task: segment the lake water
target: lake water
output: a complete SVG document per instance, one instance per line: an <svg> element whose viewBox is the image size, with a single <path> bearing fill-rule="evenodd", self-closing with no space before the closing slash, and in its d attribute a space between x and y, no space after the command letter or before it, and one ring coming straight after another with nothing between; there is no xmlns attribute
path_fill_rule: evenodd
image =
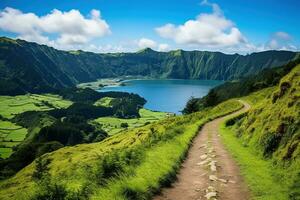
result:
<svg viewBox="0 0 300 200"><path fill-rule="evenodd" d="M180 111L185 107L186 103L191 96L197 97L201 97L206 95L210 89L222 83L222 81L200 80L131 80L125 82L127 86L121 86L105 87L99 91L119 91L124 92L135 93L145 98L147 102L144 107L148 109L159 111L172 112L180 115Z"/></svg>

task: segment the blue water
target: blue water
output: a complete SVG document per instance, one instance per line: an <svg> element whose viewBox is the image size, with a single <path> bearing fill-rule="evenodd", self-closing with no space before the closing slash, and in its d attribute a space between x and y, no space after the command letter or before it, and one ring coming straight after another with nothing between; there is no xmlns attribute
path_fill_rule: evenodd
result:
<svg viewBox="0 0 300 200"><path fill-rule="evenodd" d="M147 102L144 107L148 109L159 111L172 112L180 115L180 111L185 107L186 103L191 96L197 97L201 97L206 95L210 89L222 83L222 81L200 80L131 80L125 82L127 86L122 86L106 87L98 91L119 91L124 92L135 93L145 98Z"/></svg>

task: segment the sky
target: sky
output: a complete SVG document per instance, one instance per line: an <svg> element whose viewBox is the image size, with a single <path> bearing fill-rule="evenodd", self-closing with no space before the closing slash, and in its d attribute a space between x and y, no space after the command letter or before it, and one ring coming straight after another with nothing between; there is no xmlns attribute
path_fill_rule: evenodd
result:
<svg viewBox="0 0 300 200"><path fill-rule="evenodd" d="M0 0L0 36L22 39L54 47L63 50L76 50L80 49L95 52L133 52L148 47L158 51L168 51L177 49L219 51L226 53L239 53L243 54L260 51L271 50L285 50L300 51L300 13L298 9L300 5L300 1L296 0L187 0L154 0L148 1L132 0L34 0Z"/></svg>

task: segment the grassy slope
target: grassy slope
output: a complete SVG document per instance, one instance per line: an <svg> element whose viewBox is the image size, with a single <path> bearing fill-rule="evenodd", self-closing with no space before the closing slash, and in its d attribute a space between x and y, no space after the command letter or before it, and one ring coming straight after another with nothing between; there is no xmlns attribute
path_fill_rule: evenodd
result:
<svg viewBox="0 0 300 200"><path fill-rule="evenodd" d="M6 118L10 119L14 117L14 115L27 111L41 111L53 109L48 105L44 103L47 102L56 108L64 108L69 106L73 103L71 102L63 99L57 95L47 94L42 95L32 94L27 94L29 95L9 96L0 96L0 115L1 115Z"/></svg>
<svg viewBox="0 0 300 200"><path fill-rule="evenodd" d="M51 153L44 155L44 159L48 158L52 160L49 166L52 182L54 182L65 185L68 191L80 191L88 186L89 195L94 199L126 199L126 197L137 198L146 198L159 189L161 185L167 184L174 175L188 148L191 140L195 135L199 127L208 121L219 116L229 113L241 108L242 105L236 101L229 101L210 109L197 113L186 116L173 117L143 127L130 130L121 134L117 134L99 143L76 145L78 146L63 148ZM22 199L31 198L33 194L40 189L35 185L31 177L36 165L32 163L18 173L13 177L0 183L0 199ZM113 171L115 175L103 179L104 160L106 159L106 163L121 165L122 171ZM98 178L101 174L100 185ZM124 154L126 162L123 162ZM130 157L127 156L129 151Z"/></svg>
<svg viewBox="0 0 300 200"><path fill-rule="evenodd" d="M250 187L254 199L274 200L281 199L300 199L299 177L300 171L300 130L299 126L300 94L300 64L294 70L282 79L279 86L265 89L243 98L247 101L252 104L252 108L246 116L238 120L233 126L227 127L223 124L221 128L222 137L227 147L241 167L241 171Z"/></svg>
<svg viewBox="0 0 300 200"><path fill-rule="evenodd" d="M0 115L5 118L9 120L13 118L17 114L22 113L26 111L39 111L50 110L54 108L64 108L70 106L72 102L62 99L59 95L46 94L42 95L32 94L26 95L21 95L13 97L11 96L0 96ZM5 158L9 157L13 151L12 147L17 145L24 140L27 134L27 129L17 125L9 121L0 120L0 157Z"/></svg>
<svg viewBox="0 0 300 200"><path fill-rule="evenodd" d="M126 128L122 128L121 125L123 123L127 123L128 125L128 129L136 128L144 125L149 122L150 123L166 118L170 114L163 112L158 112L145 109L141 109L139 110L140 116L140 118L127 119L123 119L114 117L102 117L95 120L94 121L94 122L102 124L102 128L108 133L111 135L113 135L123 130L126 130ZM103 102L106 103L108 102Z"/></svg>

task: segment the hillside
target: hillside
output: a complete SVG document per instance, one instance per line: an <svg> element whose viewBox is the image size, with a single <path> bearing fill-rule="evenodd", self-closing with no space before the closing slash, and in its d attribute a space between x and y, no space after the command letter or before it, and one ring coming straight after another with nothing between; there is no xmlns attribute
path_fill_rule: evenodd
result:
<svg viewBox="0 0 300 200"><path fill-rule="evenodd" d="M15 40L3 37L0 40L0 94L9 95L23 94L29 92L33 93L48 92L54 92L58 89L73 86L79 83L93 81L99 78L126 76L142 76L156 78L202 79L231 80L239 77L257 73L262 69L274 67L282 65L291 60L295 59L298 53L286 51L268 51L246 55L232 54L234 55L228 55L218 52L194 51L187 51L179 50L167 52L157 52L150 49L145 49L135 53L115 53L101 54L79 51L61 51L44 45L40 45L22 40Z"/></svg>
<svg viewBox="0 0 300 200"><path fill-rule="evenodd" d="M175 173L179 167L181 162L184 157L192 139L197 132L198 128L207 122L217 117L232 112L241 108L241 104L236 101L230 101L219 105L212 109L186 116L172 117L168 119L148 125L144 127L126 131L110 137L99 143L77 145L73 147L67 147L51 153L46 154L22 170L13 177L7 180L0 182L0 198L4 200L9 199L49 199L51 195L58 199L147 199L162 187L168 185L175 177Z"/></svg>
<svg viewBox="0 0 300 200"><path fill-rule="evenodd" d="M300 199L300 98L300 65L298 65L288 74L282 78L279 85L261 90L243 98L252 104L252 109L246 114L238 116L228 121L222 128L223 132L222 136L224 142L239 164L246 180L252 192L253 199L263 199L270 200L285 199L296 200Z"/></svg>
<svg viewBox="0 0 300 200"><path fill-rule="evenodd" d="M206 123L216 118L240 109L242 105L236 100L230 100L217 105L189 115L173 117L139 128L128 130L110 137L98 143L82 144L71 147L65 147L53 152L44 155L36 160L9 179L0 182L0 199L49 199L49 195L56 198L71 199L148 199L162 187L167 186L174 180L176 172L184 158L191 142L200 128ZM251 191L253 199L299 199L300 169L299 149L300 89L300 65L297 65L279 81L278 85L260 90L242 98L252 106L248 112L228 120L223 128L222 138L227 147L241 167L241 171Z"/></svg>
<svg viewBox="0 0 300 200"><path fill-rule="evenodd" d="M291 71L295 67L300 63L300 58L298 58L289 62L283 66L265 69L255 75L250 75L243 78L239 80L228 81L223 84L211 89L207 95L201 98L192 98L188 101L184 110L182 111L185 113L191 113L202 109L208 107L217 105L219 103L229 99L234 98L240 97L248 95L253 92L262 90L262 89L278 85L281 79Z"/></svg>

